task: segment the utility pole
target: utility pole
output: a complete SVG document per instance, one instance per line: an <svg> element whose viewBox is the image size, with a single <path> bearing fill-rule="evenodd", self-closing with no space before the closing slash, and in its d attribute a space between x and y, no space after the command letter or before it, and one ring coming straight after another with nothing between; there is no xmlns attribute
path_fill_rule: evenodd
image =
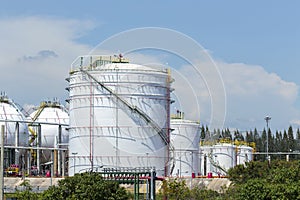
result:
<svg viewBox="0 0 300 200"><path fill-rule="evenodd" d="M269 129L269 122L271 119L271 117L267 116L263 119L265 119L267 126L266 136L267 140L266 138L267 141L266 146L266 151L267 159L270 163L269 152L269 141L268 137Z"/></svg>

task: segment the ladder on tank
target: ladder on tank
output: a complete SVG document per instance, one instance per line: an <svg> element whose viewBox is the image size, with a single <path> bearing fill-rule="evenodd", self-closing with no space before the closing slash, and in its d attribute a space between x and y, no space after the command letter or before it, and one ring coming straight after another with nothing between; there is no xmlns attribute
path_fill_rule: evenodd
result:
<svg viewBox="0 0 300 200"><path fill-rule="evenodd" d="M151 126L157 132L164 143L168 146L170 151L174 153L174 148L172 144L170 142L168 138L165 130L159 127L157 123L152 119L142 110L136 106L132 105L124 99L121 97L111 89L101 82L99 81L92 75L86 70L83 70L81 66L80 71L85 74L96 83L103 89L115 98L115 103L119 105L119 106L123 106L123 108L126 108L122 110L128 110L132 112L130 114L134 113L135 114L145 122ZM173 158L173 168L175 164L175 161ZM99 90L98 86L97 89Z"/></svg>
<svg viewBox="0 0 300 200"><path fill-rule="evenodd" d="M220 166L220 164L218 162L214 161L212 153L208 153L208 157L210 162L215 168L219 169L227 174L227 170Z"/></svg>

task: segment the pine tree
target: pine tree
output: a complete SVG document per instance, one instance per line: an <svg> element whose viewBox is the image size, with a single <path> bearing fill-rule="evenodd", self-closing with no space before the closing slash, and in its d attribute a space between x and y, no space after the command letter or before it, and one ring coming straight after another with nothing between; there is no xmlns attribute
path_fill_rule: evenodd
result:
<svg viewBox="0 0 300 200"><path fill-rule="evenodd" d="M289 152L293 152L295 149L295 144L296 146L295 142L293 132L292 126L291 125L288 129L288 150ZM290 159L294 159L295 157L294 155L290 155Z"/></svg>
<svg viewBox="0 0 300 200"><path fill-rule="evenodd" d="M281 148L282 150L282 152L288 152L289 148L288 147L288 136L286 130L284 130L282 142Z"/></svg>
<svg viewBox="0 0 300 200"><path fill-rule="evenodd" d="M292 126L290 126L288 130L288 150L290 151L294 151L295 149L295 142L293 132Z"/></svg>
<svg viewBox="0 0 300 200"><path fill-rule="evenodd" d="M200 139L203 140L205 139L206 132L204 126L203 124L200 130Z"/></svg>
<svg viewBox="0 0 300 200"><path fill-rule="evenodd" d="M295 150L299 153L300 151L300 131L298 127L297 131L296 142L296 149ZM300 159L300 155L298 154L296 155L296 159Z"/></svg>

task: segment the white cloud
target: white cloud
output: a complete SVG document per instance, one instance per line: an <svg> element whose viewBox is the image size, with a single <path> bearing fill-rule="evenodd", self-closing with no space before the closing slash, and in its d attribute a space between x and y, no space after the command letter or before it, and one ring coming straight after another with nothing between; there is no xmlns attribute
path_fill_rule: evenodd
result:
<svg viewBox="0 0 300 200"><path fill-rule="evenodd" d="M220 101L226 102L227 109L225 127L243 130L247 130L256 128L261 131L265 126L264 116L269 115L272 117L270 124L273 129L286 129L291 123L296 125L296 120L292 121L300 116L298 111L294 105L298 96L298 87L295 83L285 81L278 74L268 72L261 66L253 65L249 65L241 63L227 63L220 61L216 61L217 68L219 69L221 77L223 81L226 94L226 100L223 95L219 95L219 90L214 90L216 87L211 87L207 84L215 84L216 81L221 81L215 74L206 72L203 70L209 70L212 63L202 62L197 63L202 71L198 74L192 65L185 64L180 67L171 69L172 76L176 81L171 85L175 89L172 96L177 102L171 107L184 111L187 119L195 120L199 120L199 115L201 123L209 125L212 118L212 97L216 98L220 98ZM162 57L159 60L157 56L149 55L139 55L135 53L131 55L131 62L138 62L142 64L153 63L157 65L163 65L169 57ZM214 129L219 127L210 127ZM207 76L203 77L204 73Z"/></svg>
<svg viewBox="0 0 300 200"><path fill-rule="evenodd" d="M218 65L221 71L222 76L225 82L228 94L235 95L243 95L247 96L262 95L263 98L266 95L273 95L277 97L281 98L289 102L294 102L297 97L298 93L298 88L296 84L292 82L288 82L281 79L277 74L273 73L269 73L265 71L263 67L259 66L248 65L240 63L231 64L219 62Z"/></svg>
<svg viewBox="0 0 300 200"><path fill-rule="evenodd" d="M87 54L91 48L86 45L81 44L75 41L94 26L91 21L67 20L54 18L28 17L16 17L18 18L0 19L1 32L0 33L0 68L1 72L0 77L0 90L6 91L8 95L20 104L36 104L49 98L59 97L62 102L68 93L64 90L68 83L64 80L68 75L71 63L78 55Z"/></svg>
<svg viewBox="0 0 300 200"><path fill-rule="evenodd" d="M226 92L227 108L225 127L231 127L238 128L242 130L247 130L256 128L261 129L265 126L264 116L268 115L272 116L271 124L274 129L282 129L286 128L290 125L291 121L299 116L299 112L295 107L295 102L298 96L298 87L295 83L285 81L276 74L265 71L263 67L250 65L239 63L227 63L219 61L216 63L223 79ZM185 65L178 70L181 75L185 77L185 80L176 79L174 85L177 96L180 96L181 102L185 102L185 109L189 118L197 118L194 112L196 106L190 101L193 97L190 91L194 90L197 96L200 109L200 121L205 124L210 122L211 116L211 93L219 91L208 91L208 87L205 83L215 83L211 80L220 81L214 76L201 77L194 73L191 66ZM193 89L188 89L187 85L182 83L186 80ZM199 63L204 65L207 63ZM219 97L216 93L215 97ZM294 120L293 122L299 122Z"/></svg>
<svg viewBox="0 0 300 200"><path fill-rule="evenodd" d="M69 95L65 89L68 83L64 80L68 75L71 63L78 55L87 54L91 48L75 41L93 27L93 23L89 21L68 20L51 18L29 17L22 18L0 19L1 30L0 35L0 91L4 91L19 104L33 104L37 105L42 101L57 97L62 101ZM278 129L285 128L291 123L298 124L299 114L294 105L298 95L298 87L295 83L284 81L279 75L265 71L263 67L237 63L216 62L224 83L227 99L220 95L220 86L215 91L211 86L221 80L214 74L207 73L211 68L211 63L199 62L198 63L201 74L196 72L194 68L187 64L171 70L175 81L172 85L175 89L173 97L178 101L176 106L184 111L187 118L194 120L199 120L203 123L210 123L212 109L218 110L218 108L212 108L212 98L220 98L220 102L227 102L227 114L225 127L233 127L243 129L262 128L264 124L264 115L272 115L271 125ZM136 53L129 56L131 61L146 64L165 66L169 57L159 57L155 54L150 56Z"/></svg>

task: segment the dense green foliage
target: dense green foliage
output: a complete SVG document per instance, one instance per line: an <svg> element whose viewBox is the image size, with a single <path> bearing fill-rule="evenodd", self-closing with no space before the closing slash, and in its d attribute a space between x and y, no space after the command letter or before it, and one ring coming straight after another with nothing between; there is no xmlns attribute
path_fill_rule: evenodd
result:
<svg viewBox="0 0 300 200"><path fill-rule="evenodd" d="M64 179L59 182L58 186L53 186L51 187L41 195L41 199L61 200L72 199L96 199L119 200L128 199L128 195L124 188L120 187L117 182L103 180L100 174L96 173L84 173L82 174L77 174L73 177L69 177Z"/></svg>
<svg viewBox="0 0 300 200"><path fill-rule="evenodd" d="M166 197L170 200L276 200L280 199L285 200L300 200L300 161L293 161L289 162L277 160L268 162L253 161L242 165L236 166L228 171L229 178L232 182L229 188L225 188L221 193L206 189L204 185L199 185L191 189L187 186L186 182L176 179L165 180L156 199L161 200ZM28 188L28 190L17 192L14 197L21 199L39 199L43 200L47 199L51 200L74 199L97 199L120 200L131 199L128 193L115 182L103 180L101 176L96 173L85 173L83 174L77 174L73 177L69 177L61 180L57 186L52 186L47 190L40 194L32 193L30 185L26 182L22 185Z"/></svg>
<svg viewBox="0 0 300 200"><path fill-rule="evenodd" d="M219 200L276 200L280 199L285 200L293 200L300 199L300 161L295 161L289 162L276 160L270 163L266 162L250 162L245 165L239 165L229 170L229 176L232 183L230 187L226 189L221 194L211 190L208 190L203 186L196 187L190 190L184 181L182 182L176 179L174 180L165 181L159 196L157 199L162 199L166 196L171 200L195 200L199 199L204 200L210 200L214 199Z"/></svg>
<svg viewBox="0 0 300 200"><path fill-rule="evenodd" d="M167 181L163 181L163 184L157 197L158 200L166 199L164 198L166 197L170 200L204 200L202 199L210 200L220 199L220 195L216 191L208 190L203 186L204 187L194 187L194 188L190 190L188 186L187 187L186 182L178 179L172 179Z"/></svg>
<svg viewBox="0 0 300 200"><path fill-rule="evenodd" d="M253 162L247 163L244 167L243 165L239 165L229 170L230 179L234 184L230 187L226 194L231 194L232 199L239 199L244 200L251 199L266 199L270 200L281 199L300 199L300 162L298 161L289 162L276 160L270 163L266 162Z"/></svg>
<svg viewBox="0 0 300 200"><path fill-rule="evenodd" d="M98 199L105 200L124 200L129 199L129 195L124 188L120 187L118 183L111 181L107 181L102 178L100 174L96 173L85 173L81 174L77 174L72 177L68 177L60 181L57 186L52 186L47 190L40 194L34 193L30 191L30 188L27 190L21 192L17 192L15 196L19 199L29 199L52 200L83 200L81 199L90 200L94 200Z"/></svg>

